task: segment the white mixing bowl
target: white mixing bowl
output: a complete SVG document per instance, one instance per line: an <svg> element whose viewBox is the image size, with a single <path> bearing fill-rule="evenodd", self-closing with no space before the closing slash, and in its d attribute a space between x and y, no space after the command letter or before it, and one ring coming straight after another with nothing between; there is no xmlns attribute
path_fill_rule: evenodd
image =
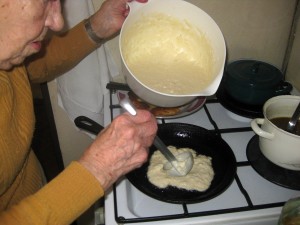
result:
<svg viewBox="0 0 300 225"><path fill-rule="evenodd" d="M166 107L174 107L186 104L199 96L211 96L216 92L222 79L226 55L226 48L224 38L218 26L212 18L204 11L194 5L182 0L148 0L148 3L140 3L133 1L129 3L130 12L122 27L120 35L119 44L123 65L123 72L127 83L134 93L147 102L157 106ZM122 52L122 43L123 33L143 16L148 14L152 14L155 13L162 13L173 17L182 21L187 21L201 31L207 38L211 42L214 60L212 72L213 78L212 82L204 89L191 94L178 95L159 92L144 84L132 73L127 65ZM149 68L145 68L146 71Z"/></svg>

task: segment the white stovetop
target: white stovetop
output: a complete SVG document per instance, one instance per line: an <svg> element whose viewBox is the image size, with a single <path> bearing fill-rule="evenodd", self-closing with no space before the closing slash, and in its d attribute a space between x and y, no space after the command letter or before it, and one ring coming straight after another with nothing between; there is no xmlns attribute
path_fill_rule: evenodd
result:
<svg viewBox="0 0 300 225"><path fill-rule="evenodd" d="M171 215L181 213L183 209L181 205L166 203L151 198L142 193L130 184L127 179L121 179L119 183L116 185L118 214L127 218L133 218L157 216L167 214ZM276 224L282 207L275 207L264 209L222 214L210 216L205 216L182 219L168 220L155 222L139 223L147 225L158 224L175 224L182 225L191 224L250 225L271 225ZM251 198L254 205L260 205L287 201L289 199L300 195L300 192L288 189L274 184L261 177L251 166L245 166L243 167L238 167L237 173L243 186ZM238 186L235 179L228 189L220 195L208 201L194 204L188 204L187 207L189 212L207 211L230 208L242 207L246 207L247 203ZM210 103L206 105L212 117L215 121L220 129L225 128L249 127L251 119L241 117L227 110L220 103ZM236 133L228 133L222 134L222 138L230 145L235 155L237 162L247 161L246 152L246 147L249 141L255 134L251 131ZM178 122L194 124L209 129L213 129L203 108L197 112L189 116L170 120L165 122ZM105 204L105 224L110 225L116 225L114 207L114 194L111 192L106 195ZM109 95L105 96L105 121L108 125L110 121ZM119 109L114 109L114 116L121 112ZM117 98L113 94L114 103L117 104Z"/></svg>

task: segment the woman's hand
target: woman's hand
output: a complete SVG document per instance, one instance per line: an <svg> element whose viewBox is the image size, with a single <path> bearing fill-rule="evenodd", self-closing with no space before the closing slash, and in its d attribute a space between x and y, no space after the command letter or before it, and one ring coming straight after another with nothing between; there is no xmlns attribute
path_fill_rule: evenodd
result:
<svg viewBox="0 0 300 225"><path fill-rule="evenodd" d="M155 118L150 112L143 110L138 110L137 116L132 116L127 113L125 113L115 118L111 124L102 131L91 145L84 153L79 162L93 174L98 180L104 189L106 190L121 176L140 166L147 160L148 154L148 149L151 145L156 134L157 128L157 123Z"/></svg>
<svg viewBox="0 0 300 225"><path fill-rule="evenodd" d="M106 39L113 37L120 29L123 23L129 12L129 9L127 3L128 2L133 0L107 0L105 1L104 1L100 8L95 14L91 16L90 20L91 22L91 26L94 32L99 38ZM142 3L147 2L147 0L135 0Z"/></svg>

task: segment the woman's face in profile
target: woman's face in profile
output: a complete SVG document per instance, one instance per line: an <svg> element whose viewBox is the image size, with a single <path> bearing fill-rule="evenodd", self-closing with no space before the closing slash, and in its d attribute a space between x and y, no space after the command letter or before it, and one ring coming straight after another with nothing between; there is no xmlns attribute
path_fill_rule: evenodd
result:
<svg viewBox="0 0 300 225"><path fill-rule="evenodd" d="M0 0L0 69L9 70L15 65L21 64L24 60L28 56L38 52L41 48L41 42L44 38L48 30L58 31L62 29L63 25L63 20L61 12L61 5L60 0Z"/></svg>

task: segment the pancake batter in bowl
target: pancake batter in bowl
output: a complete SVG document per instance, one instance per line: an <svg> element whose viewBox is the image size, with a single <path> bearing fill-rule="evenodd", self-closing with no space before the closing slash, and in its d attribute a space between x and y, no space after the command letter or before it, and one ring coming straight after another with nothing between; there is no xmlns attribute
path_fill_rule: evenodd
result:
<svg viewBox="0 0 300 225"><path fill-rule="evenodd" d="M181 148L177 149L176 147L172 146L167 146L170 150L175 156L180 153L187 151L189 151L192 153L194 160L194 164L192 170L185 176L181 177L177 177L169 176L163 168L163 166L167 161L163 155L158 150L154 152L151 158L147 173L147 177L152 184L160 188L165 188L169 186L173 186L181 189L190 190L190 191L195 190L201 192L207 190L210 186L214 176L214 172L212 167L211 158L203 155L197 154L193 149L187 148Z"/></svg>
<svg viewBox="0 0 300 225"><path fill-rule="evenodd" d="M213 81L213 52L211 44L207 37L197 28L187 21L181 21L178 19L162 13L153 13L144 16L130 27L123 33L122 42L122 51L124 59L128 67L138 80L146 86L152 89L162 93L179 95L196 93L206 88Z"/></svg>

